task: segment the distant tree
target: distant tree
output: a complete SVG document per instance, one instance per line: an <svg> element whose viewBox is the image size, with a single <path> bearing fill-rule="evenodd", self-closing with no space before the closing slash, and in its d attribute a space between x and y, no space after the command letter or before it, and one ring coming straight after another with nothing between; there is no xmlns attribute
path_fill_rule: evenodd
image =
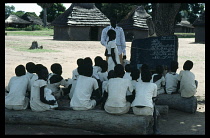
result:
<svg viewBox="0 0 210 138"><path fill-rule="evenodd" d="M43 20L44 24L44 27L46 27L47 23L47 8L51 7L53 4L54 3L37 3L37 5L41 6L44 12Z"/></svg>
<svg viewBox="0 0 210 138"><path fill-rule="evenodd" d="M64 7L62 3L53 3L53 5L51 7L47 8L47 21L52 22L52 21L66 10L65 5ZM42 11L41 10L39 17L42 18L43 18L43 16L44 12Z"/></svg>
<svg viewBox="0 0 210 138"><path fill-rule="evenodd" d="M11 13L15 11L15 8L12 4L11 6L5 5L5 19L8 18L8 17Z"/></svg>
<svg viewBox="0 0 210 138"><path fill-rule="evenodd" d="M16 12L12 12L12 14L17 15L19 17L20 17L25 14L25 11L18 11Z"/></svg>

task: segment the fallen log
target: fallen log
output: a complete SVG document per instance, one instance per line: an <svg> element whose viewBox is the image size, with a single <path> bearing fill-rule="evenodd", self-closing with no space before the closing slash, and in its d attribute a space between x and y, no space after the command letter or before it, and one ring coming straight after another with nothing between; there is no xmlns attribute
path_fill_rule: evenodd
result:
<svg viewBox="0 0 210 138"><path fill-rule="evenodd" d="M171 109L169 108L179 110L181 111L191 113L195 113L197 109L197 98L195 96L188 98L181 97L181 95L179 94L174 94L168 95L170 94L160 94L162 95L158 95L158 100L156 102L157 105L168 105L169 109Z"/></svg>
<svg viewBox="0 0 210 138"><path fill-rule="evenodd" d="M133 114L113 115L107 113L103 110L91 110L85 111L63 110L54 110L42 112L34 112L29 109L23 111L19 111L9 110L5 109L5 124L23 124L46 125L51 125L65 127L81 129L92 131L101 132L112 134L134 134L143 135L152 134L153 132L153 125L154 121L152 116L137 116Z"/></svg>

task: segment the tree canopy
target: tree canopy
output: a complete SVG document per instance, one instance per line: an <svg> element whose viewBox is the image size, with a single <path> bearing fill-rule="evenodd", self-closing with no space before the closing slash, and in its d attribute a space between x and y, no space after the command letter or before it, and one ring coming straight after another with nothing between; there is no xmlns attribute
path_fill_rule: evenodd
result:
<svg viewBox="0 0 210 138"><path fill-rule="evenodd" d="M47 8L47 20L48 22L52 22L52 21L66 10L65 5L64 7L62 3L53 3L53 5L51 7ZM43 11L41 11L39 17L42 18L43 18L43 14L44 15Z"/></svg>
<svg viewBox="0 0 210 138"><path fill-rule="evenodd" d="M119 22L121 20L132 10L133 6L139 6L143 5L148 13L148 14L152 15L152 4L154 3L95 3L96 7L98 8L109 18L112 16L118 17L117 20ZM186 17L190 23L192 23L196 20L199 15L200 14L204 11L205 7L205 4L203 3L181 3L181 6L177 15L176 14L175 23L181 22L182 17ZM186 14L183 14L184 13Z"/></svg>

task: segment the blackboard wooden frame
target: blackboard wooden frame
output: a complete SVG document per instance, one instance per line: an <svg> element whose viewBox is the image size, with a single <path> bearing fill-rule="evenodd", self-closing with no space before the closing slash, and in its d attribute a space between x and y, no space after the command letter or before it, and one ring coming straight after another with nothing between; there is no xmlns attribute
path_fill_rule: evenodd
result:
<svg viewBox="0 0 210 138"><path fill-rule="evenodd" d="M150 68L153 72L154 71L156 66L158 65L162 65L165 67L170 67L171 60L172 61L178 61L178 37L175 35L171 35L169 36L151 37L143 39L136 39L132 41L131 50L131 57L130 59L132 68L140 68L142 64L147 64Z"/></svg>

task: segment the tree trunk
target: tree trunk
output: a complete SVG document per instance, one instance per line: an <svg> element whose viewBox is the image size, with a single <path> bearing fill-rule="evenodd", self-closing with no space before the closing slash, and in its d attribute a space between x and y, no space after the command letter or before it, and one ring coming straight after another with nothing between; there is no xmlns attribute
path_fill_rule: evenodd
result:
<svg viewBox="0 0 210 138"><path fill-rule="evenodd" d="M55 110L40 112L34 112L28 109L26 110L21 111L9 110L5 109L5 124L24 124L45 125L49 125L67 127L71 128L82 129L92 131L108 133L113 134L121 134L119 135L128 134L140 135L147 134L152 134L153 132L152 127L153 129L153 117L151 116L139 116L132 114L117 115L113 115L109 114L102 110L96 110L78 111L68 110L64 111L60 110Z"/></svg>
<svg viewBox="0 0 210 138"><path fill-rule="evenodd" d="M163 36L174 35L174 31L175 19L176 16L179 11L181 4L182 3L153 3L152 6L152 14L153 20L155 27L156 35L159 36Z"/></svg>
<svg viewBox="0 0 210 138"><path fill-rule="evenodd" d="M179 110L181 111L191 113L195 113L197 109L197 98L195 96L188 98L181 97L181 95L179 94L170 94L172 95L166 94L160 94L162 95L158 95L158 99L156 103L158 105L168 105L169 109L171 109L169 108Z"/></svg>
<svg viewBox="0 0 210 138"><path fill-rule="evenodd" d="M47 25L47 8L45 6L43 9L43 15L44 13L43 17L44 27L48 26Z"/></svg>

